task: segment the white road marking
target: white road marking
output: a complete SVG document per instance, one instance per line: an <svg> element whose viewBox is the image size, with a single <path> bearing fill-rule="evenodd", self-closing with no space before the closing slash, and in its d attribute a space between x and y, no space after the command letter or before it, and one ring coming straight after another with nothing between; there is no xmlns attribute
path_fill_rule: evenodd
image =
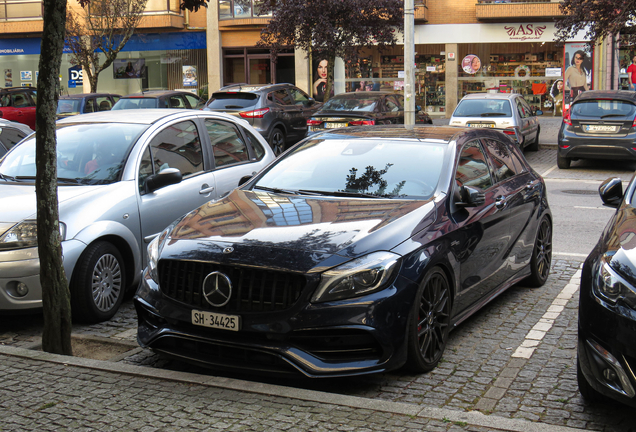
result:
<svg viewBox="0 0 636 432"><path fill-rule="evenodd" d="M529 331L521 345L515 351L512 355L513 357L529 359L541 341L552 327L555 321L563 310L568 302L579 288L582 269L580 268L571 278L569 282L563 289L555 299L537 324Z"/></svg>
<svg viewBox="0 0 636 432"><path fill-rule="evenodd" d="M553 252L553 255L564 256L584 257L587 257L587 254L576 253L560 252Z"/></svg>
<svg viewBox="0 0 636 432"><path fill-rule="evenodd" d="M573 208L580 209L600 210L609 210L615 212L616 210L615 208L603 207L597 207L579 206L573 206Z"/></svg>
<svg viewBox="0 0 636 432"><path fill-rule="evenodd" d="M553 166L549 169L540 175L543 177L547 176L549 174L558 167L556 166L558 165L555 165Z"/></svg>

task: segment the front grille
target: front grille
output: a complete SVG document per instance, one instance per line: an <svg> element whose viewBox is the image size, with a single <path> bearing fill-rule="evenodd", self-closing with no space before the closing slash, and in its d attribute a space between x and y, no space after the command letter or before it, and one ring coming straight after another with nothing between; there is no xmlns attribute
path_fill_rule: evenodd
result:
<svg viewBox="0 0 636 432"><path fill-rule="evenodd" d="M243 312L280 311L291 307L299 298L306 284L305 276L296 274L250 268L228 266L211 263L174 260L160 260L159 265L159 286L163 294L170 298L197 308L210 309L226 312ZM225 306L218 308L212 307L204 298L202 294L203 281L208 274L215 271L223 273L232 281L232 294L230 300Z"/></svg>

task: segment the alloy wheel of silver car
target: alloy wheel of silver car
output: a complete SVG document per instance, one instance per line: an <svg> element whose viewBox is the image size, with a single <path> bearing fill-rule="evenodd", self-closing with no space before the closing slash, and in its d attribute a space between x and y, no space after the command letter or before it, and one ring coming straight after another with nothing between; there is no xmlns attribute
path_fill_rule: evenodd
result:
<svg viewBox="0 0 636 432"><path fill-rule="evenodd" d="M99 322L110 319L117 311L123 299L126 286L126 276L122 256L113 244L103 241L99 241L90 245L81 256L71 280L71 300L73 317L82 322L91 323Z"/></svg>

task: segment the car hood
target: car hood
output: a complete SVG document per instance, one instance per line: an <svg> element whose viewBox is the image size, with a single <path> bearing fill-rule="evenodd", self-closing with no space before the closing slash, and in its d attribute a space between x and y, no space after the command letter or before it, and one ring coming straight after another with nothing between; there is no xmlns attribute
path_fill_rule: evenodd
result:
<svg viewBox="0 0 636 432"><path fill-rule="evenodd" d="M294 196L261 192L236 190L220 201L207 203L187 215L177 224L163 248L161 259L206 260L223 263L240 263L305 272L313 270L319 262L323 268L378 250L390 250L433 222L434 201Z"/></svg>
<svg viewBox="0 0 636 432"><path fill-rule="evenodd" d="M36 197L34 185L20 184L0 184L0 215L0 222L5 223L16 223L26 219L34 219L36 216ZM77 197L93 191L102 186L64 186L58 188L58 200L61 214L63 210L64 203Z"/></svg>

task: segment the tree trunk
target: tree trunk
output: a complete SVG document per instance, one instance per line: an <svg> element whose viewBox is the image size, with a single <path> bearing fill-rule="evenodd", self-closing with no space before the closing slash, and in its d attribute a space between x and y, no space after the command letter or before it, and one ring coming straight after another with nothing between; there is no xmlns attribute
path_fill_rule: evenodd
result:
<svg viewBox="0 0 636 432"><path fill-rule="evenodd" d="M63 50L67 0L43 0L43 31L37 84L38 92L36 111L36 171L37 227L38 249L40 265L40 279L42 290L44 325L42 340L43 351L60 354L72 355L71 340L71 327L70 293L63 266L60 239L57 187L57 168L55 124L61 61Z"/></svg>

